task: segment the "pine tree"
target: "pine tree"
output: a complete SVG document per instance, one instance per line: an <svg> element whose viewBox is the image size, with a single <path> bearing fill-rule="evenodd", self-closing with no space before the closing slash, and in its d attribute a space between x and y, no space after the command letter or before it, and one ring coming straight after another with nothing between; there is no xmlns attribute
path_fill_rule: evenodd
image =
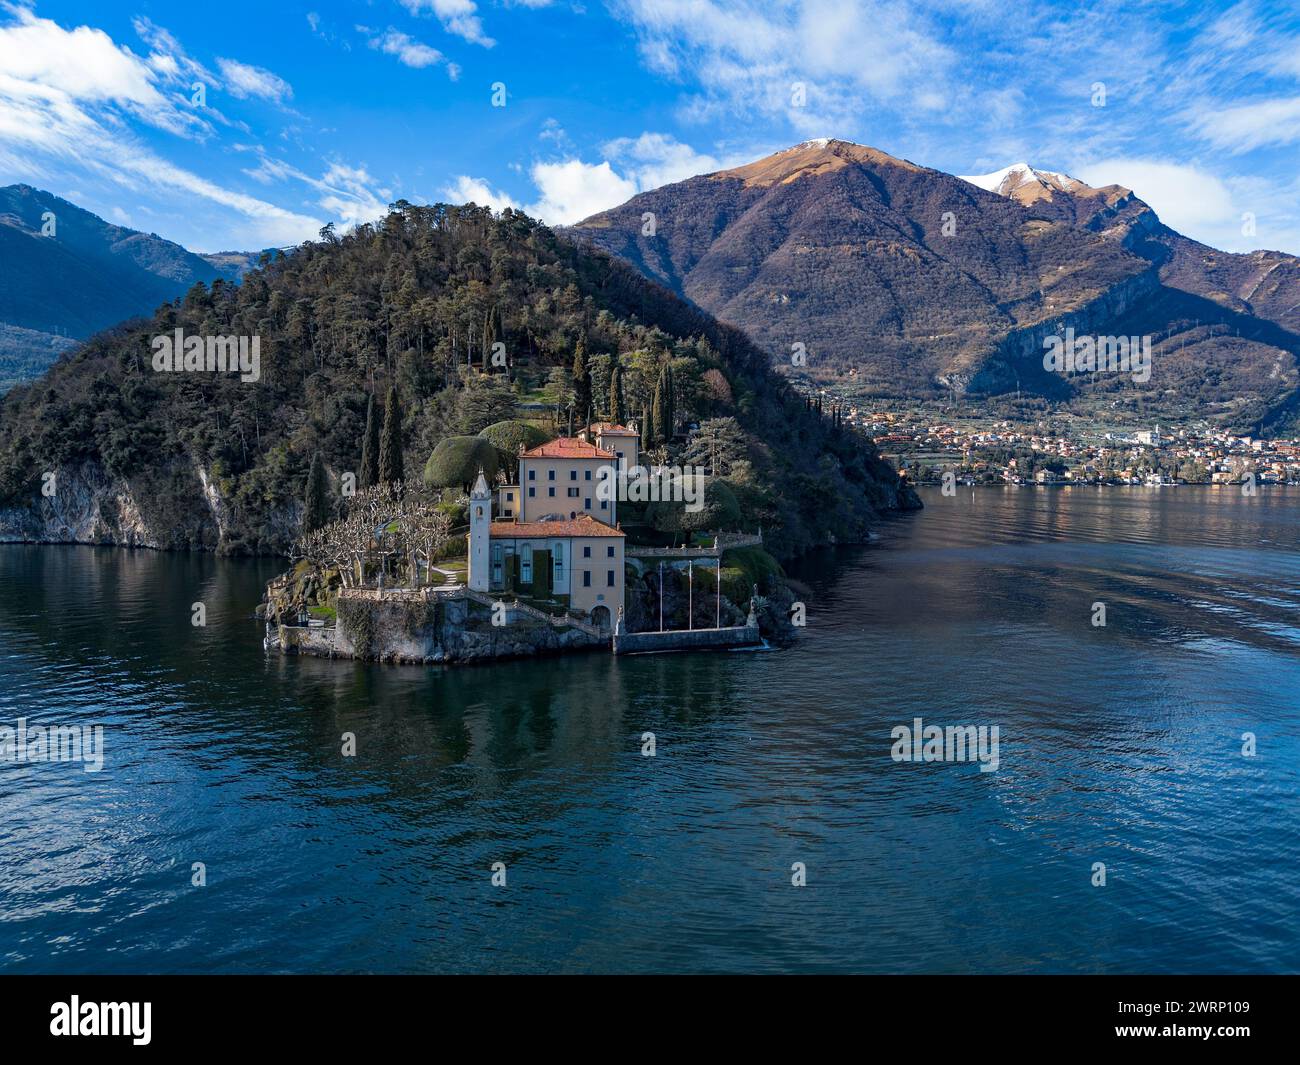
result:
<svg viewBox="0 0 1300 1065"><path fill-rule="evenodd" d="M389 389L381 438L379 460L379 483L386 484L404 480L402 446L402 414L396 386L392 385Z"/></svg>
<svg viewBox="0 0 1300 1065"><path fill-rule="evenodd" d="M379 473L379 449L380 442L379 433L380 427L375 411L374 392L368 397L365 429L363 438L359 476L359 487L372 487L378 483Z"/></svg>
<svg viewBox="0 0 1300 1065"><path fill-rule="evenodd" d="M611 371L609 406L609 421L616 425L621 425L624 417L624 400L622 388L622 375L621 366L616 360Z"/></svg>
<svg viewBox="0 0 1300 1065"><path fill-rule="evenodd" d="M576 344L573 366L573 378L574 406L579 418L585 421L589 412L592 398L591 393L591 378L585 351L585 342L580 338Z"/></svg>
<svg viewBox="0 0 1300 1065"><path fill-rule="evenodd" d="M328 524L331 519L329 500L329 485L322 457L318 450L313 455L307 479L303 518L303 532L311 532Z"/></svg>

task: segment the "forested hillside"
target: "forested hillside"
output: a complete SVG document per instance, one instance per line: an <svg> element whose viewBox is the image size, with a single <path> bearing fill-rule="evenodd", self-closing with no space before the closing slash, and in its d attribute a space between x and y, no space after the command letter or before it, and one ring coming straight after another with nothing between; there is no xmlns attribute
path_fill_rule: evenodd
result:
<svg viewBox="0 0 1300 1065"><path fill-rule="evenodd" d="M237 551L283 551L298 531L306 472L319 452L335 492L342 472L360 470L368 401L398 397L405 470L418 472L441 439L475 433L512 415L550 417L564 430L566 416L609 416L616 372L624 419L650 412L658 382L671 381L671 425L660 432L669 461L691 450L690 427L706 420L720 436L740 435L729 455L729 476L746 525L762 524L772 550L786 556L818 543L860 539L877 512L916 502L870 443L809 406L767 367L767 357L745 338L601 251L579 247L518 212L438 205L419 208L402 202L382 221L337 238L332 232L249 273L240 286L218 280L88 343L34 384L13 390L0 407L0 537L18 539L128 542ZM154 372L150 340L180 328L188 335L256 335L261 343L260 381L244 382L234 374ZM41 496L42 475L55 470L58 494ZM590 372L581 381L571 372L578 350Z"/></svg>

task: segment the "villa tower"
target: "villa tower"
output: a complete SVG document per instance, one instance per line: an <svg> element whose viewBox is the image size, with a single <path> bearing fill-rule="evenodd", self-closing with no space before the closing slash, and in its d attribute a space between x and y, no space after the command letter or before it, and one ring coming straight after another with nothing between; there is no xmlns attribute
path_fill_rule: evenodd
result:
<svg viewBox="0 0 1300 1065"><path fill-rule="evenodd" d="M468 567L468 587L473 591L487 592L490 586L489 549L492 518L492 495L481 468L470 496L469 521Z"/></svg>

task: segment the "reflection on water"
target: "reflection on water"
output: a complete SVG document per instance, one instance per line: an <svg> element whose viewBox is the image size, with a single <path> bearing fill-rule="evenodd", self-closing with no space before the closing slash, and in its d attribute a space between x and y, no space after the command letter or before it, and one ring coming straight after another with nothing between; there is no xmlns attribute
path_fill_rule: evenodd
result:
<svg viewBox="0 0 1300 1065"><path fill-rule="evenodd" d="M103 723L107 764L97 775L70 765L0 765L0 966L11 971L597 971L620 970L1191 971L1294 970L1300 963L1300 809L1300 493L1184 489L968 491L887 523L873 546L824 553L797 566L810 626L795 647L759 654L658 655L616 660L602 653L483 667L415 668L267 657L249 611L278 564L106 549L0 546L0 722ZM999 724L1002 768L892 762L889 730L918 716L932 724ZM208 887L190 887L192 862L206 863ZM193 602L207 604L207 628L189 625ZM789 885L794 861L808 866L808 887ZM507 863L507 888L489 884L494 861ZM640 756L644 731L656 733L658 756ZM1257 735L1258 756L1241 757L1243 732ZM1107 887L1090 886L1094 862L1107 864ZM356 735L357 758L341 757L342 734ZM1095 602L1106 603L1107 626L1092 626Z"/></svg>

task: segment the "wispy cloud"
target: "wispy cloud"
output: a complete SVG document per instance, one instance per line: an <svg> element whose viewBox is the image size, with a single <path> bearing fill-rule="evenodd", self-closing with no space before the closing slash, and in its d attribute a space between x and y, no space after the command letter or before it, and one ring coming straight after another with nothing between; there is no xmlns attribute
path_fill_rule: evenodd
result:
<svg viewBox="0 0 1300 1065"><path fill-rule="evenodd" d="M448 62L442 52L390 26L382 32L371 29L363 25L356 25L356 31L366 37L369 48L396 57L404 66L420 69L446 63L448 75L453 81L458 79L461 70L457 64Z"/></svg>
<svg viewBox="0 0 1300 1065"><path fill-rule="evenodd" d="M234 214L228 232L255 245L293 243L315 233L321 220L236 190L209 176L174 163L146 144L138 131L143 126L184 137L211 128L197 110L184 106L171 87L193 76L202 79L207 69L191 58L165 30L139 18L134 26L151 50L147 59L116 43L103 31L85 26L67 29L24 8L10 8L10 21L0 26L0 161L10 172L43 177L52 165L90 175L138 194L148 189L160 196L177 196L208 203ZM261 92L282 93L259 72L256 83Z"/></svg>
<svg viewBox="0 0 1300 1065"><path fill-rule="evenodd" d="M278 103L288 100L293 94L291 86L271 71L227 58L218 58L217 63L223 77L226 91L238 98L256 97Z"/></svg>
<svg viewBox="0 0 1300 1065"><path fill-rule="evenodd" d="M683 104L684 116L702 122L725 115L781 116L798 130L821 130L849 120L864 94L873 100L899 100L910 96L910 106L938 107L948 98L943 90L957 54L943 39L943 30L923 7L902 2L850 3L830 0L617 0L617 9L635 29L642 58L651 70L689 85Z"/></svg>
<svg viewBox="0 0 1300 1065"><path fill-rule="evenodd" d="M401 0L402 6L415 16L427 12L436 16L447 31L475 44L490 48L497 42L485 33L474 0Z"/></svg>

